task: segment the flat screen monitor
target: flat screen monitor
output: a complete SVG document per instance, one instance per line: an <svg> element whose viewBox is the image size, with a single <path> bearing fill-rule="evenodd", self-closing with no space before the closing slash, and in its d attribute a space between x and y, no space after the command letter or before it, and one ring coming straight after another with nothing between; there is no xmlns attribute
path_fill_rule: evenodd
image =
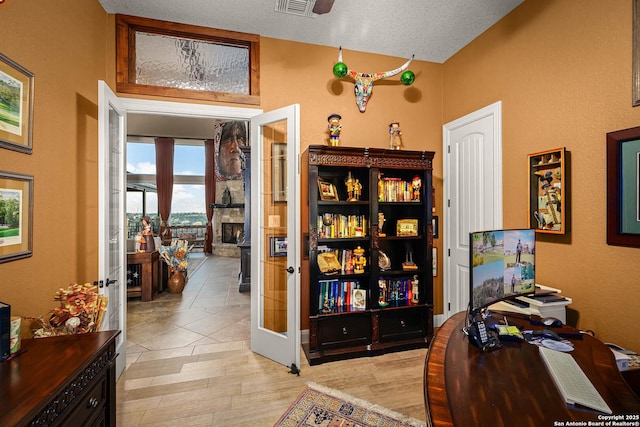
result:
<svg viewBox="0 0 640 427"><path fill-rule="evenodd" d="M535 293L535 229L512 229L510 230L495 230L470 233L470 310L474 313L499 301L524 295L530 295Z"/></svg>

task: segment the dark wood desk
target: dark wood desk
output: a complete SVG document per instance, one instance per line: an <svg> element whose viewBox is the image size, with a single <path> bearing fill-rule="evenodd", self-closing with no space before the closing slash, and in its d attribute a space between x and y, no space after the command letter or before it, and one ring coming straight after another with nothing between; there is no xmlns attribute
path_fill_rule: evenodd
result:
<svg viewBox="0 0 640 427"><path fill-rule="evenodd" d="M465 312L453 316L444 323L432 341L425 365L425 402L427 419L434 427L447 426L554 426L554 422L581 421L601 421L599 413L591 410L571 408L564 402L539 354L537 346L523 342L503 342L503 348L490 352L483 352L469 343L468 338L460 331L465 323ZM615 415L640 414L640 401L623 379L617 368L613 354L606 345L586 334L583 339L570 339L576 346L571 353L612 410ZM506 314L510 324L519 324L528 329L542 329L542 326L532 325L527 317L508 313L500 313L500 318ZM574 328L564 326L555 332L578 333Z"/></svg>
<svg viewBox="0 0 640 427"><path fill-rule="evenodd" d="M141 275L139 279L139 286L127 286L127 297L140 297L143 302L152 301L154 296L161 291L161 275L159 255L158 251L152 252L131 252L127 253L127 266L140 265L141 269Z"/></svg>
<svg viewBox="0 0 640 427"><path fill-rule="evenodd" d="M0 426L76 426L85 425L116 426L115 340L120 331L105 331L101 332L22 340L22 350L14 358L0 363Z"/></svg>

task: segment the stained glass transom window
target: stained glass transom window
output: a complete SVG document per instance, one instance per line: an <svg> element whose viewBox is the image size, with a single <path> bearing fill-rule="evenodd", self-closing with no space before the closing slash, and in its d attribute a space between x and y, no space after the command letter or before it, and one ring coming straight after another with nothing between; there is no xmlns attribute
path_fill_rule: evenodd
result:
<svg viewBox="0 0 640 427"><path fill-rule="evenodd" d="M242 46L232 46L211 42L151 33L136 32L136 52L135 71L137 84L170 87L193 90L223 92L242 94L249 94L249 48Z"/></svg>

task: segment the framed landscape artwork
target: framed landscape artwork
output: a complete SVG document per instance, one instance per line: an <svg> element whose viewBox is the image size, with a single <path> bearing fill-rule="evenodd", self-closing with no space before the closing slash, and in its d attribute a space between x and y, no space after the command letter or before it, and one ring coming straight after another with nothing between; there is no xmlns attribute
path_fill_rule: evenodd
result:
<svg viewBox="0 0 640 427"><path fill-rule="evenodd" d="M23 175L0 171L0 263L7 262L32 256L32 228L33 206L33 176Z"/></svg>
<svg viewBox="0 0 640 427"><path fill-rule="evenodd" d="M23 67L0 53L0 147L29 154L32 152L33 97L34 81L34 75Z"/></svg>

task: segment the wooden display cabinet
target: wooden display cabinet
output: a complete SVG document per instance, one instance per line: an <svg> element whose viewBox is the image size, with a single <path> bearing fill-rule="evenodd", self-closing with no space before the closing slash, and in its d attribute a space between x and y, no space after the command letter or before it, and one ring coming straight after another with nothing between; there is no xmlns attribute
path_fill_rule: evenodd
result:
<svg viewBox="0 0 640 427"><path fill-rule="evenodd" d="M313 365L328 361L428 346L433 333L432 218L432 166L434 152L318 146L311 145L305 153L303 163L308 171L309 229L309 344L304 346L309 363Z"/></svg>
<svg viewBox="0 0 640 427"><path fill-rule="evenodd" d="M529 208L528 227L535 229L537 233L565 234L568 230L568 184L566 170L567 151L564 147L531 154L528 155Z"/></svg>

